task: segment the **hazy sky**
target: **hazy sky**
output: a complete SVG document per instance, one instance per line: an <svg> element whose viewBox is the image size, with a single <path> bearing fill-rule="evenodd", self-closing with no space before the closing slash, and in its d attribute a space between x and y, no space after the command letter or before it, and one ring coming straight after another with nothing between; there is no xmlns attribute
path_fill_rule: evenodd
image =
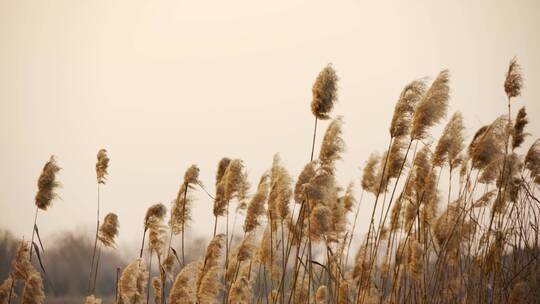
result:
<svg viewBox="0 0 540 304"><path fill-rule="evenodd" d="M513 107L526 106L531 119L527 147L540 133L540 1L534 1L294 1L46 1L0 0L0 227L12 229L18 236L31 237L37 177L50 155L55 154L60 165L61 197L50 210L39 214L38 224L44 236L63 230L91 230L95 222L96 196L95 164L97 150L106 147L111 158L109 181L102 191L103 211L118 213L121 225L120 244L132 241L142 233L142 222L146 207L155 202L169 203L175 196L186 168L193 164L200 166L202 180L212 193L216 164L223 155L243 159L253 185L271 164L273 154L279 152L294 178L309 159L313 119L309 108L312 83L320 70L331 61L339 76L339 101L333 115L344 115L344 137L348 149L339 165L339 181L345 185L350 181L358 182L361 167L371 151L384 151L388 141L388 126L395 102L403 86L411 80L426 76L433 78L445 67L451 70L451 92L450 113L463 110L469 135L482 125L490 122L506 110L503 82L509 60L515 55L523 67L525 90ZM212 231L211 201L200 192L196 199L191 235L208 236ZM365 230L372 197L366 195L359 226ZM328 122L322 122L318 144Z"/></svg>

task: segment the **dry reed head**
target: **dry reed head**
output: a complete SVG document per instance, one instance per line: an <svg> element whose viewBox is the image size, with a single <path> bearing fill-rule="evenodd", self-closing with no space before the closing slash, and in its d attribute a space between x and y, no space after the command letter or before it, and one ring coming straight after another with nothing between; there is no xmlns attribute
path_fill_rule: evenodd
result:
<svg viewBox="0 0 540 304"><path fill-rule="evenodd" d="M411 139L424 139L427 135L427 129L438 123L446 114L449 97L449 74L448 70L443 70L433 82L430 87L418 103L415 110L412 121L411 134Z"/></svg>
<svg viewBox="0 0 540 304"><path fill-rule="evenodd" d="M189 189L193 189L193 184L200 184L199 177L199 168L195 165L191 165L186 171L184 175L184 180L180 187L175 200L173 201L171 209L171 216L169 220L169 224L174 234L178 234L182 232L188 222L191 220L192 198L188 193Z"/></svg>
<svg viewBox="0 0 540 304"><path fill-rule="evenodd" d="M479 208L487 206L493 202L493 198L495 197L497 193L497 189L492 189L494 190L489 191L484 194L478 199L473 203L473 208Z"/></svg>
<svg viewBox="0 0 540 304"><path fill-rule="evenodd" d="M267 173L264 173L261 177L256 192L248 205L244 225L244 232L248 233L252 231L260 225L259 218L264 214L265 210L264 205L269 192L269 185L268 181L269 177Z"/></svg>
<svg viewBox="0 0 540 304"><path fill-rule="evenodd" d="M8 276L0 285L0 304L4 304L8 303L8 299L10 295L10 291L11 293L11 298L13 299L16 297L15 292L12 288L12 284L14 284L14 282L11 276Z"/></svg>
<svg viewBox="0 0 540 304"><path fill-rule="evenodd" d="M56 174L61 168L57 164L54 156L51 156L48 162L46 163L38 180L38 191L35 197L35 203L37 207L43 210L47 210L51 205L52 200L58 197L55 191L60 184L56 179Z"/></svg>
<svg viewBox="0 0 540 304"><path fill-rule="evenodd" d="M163 220L167 212L167 210L165 206L161 203L157 203L155 204L154 204L148 208L145 216L144 225L145 229L149 229L149 225L154 224L157 220L158 222L162 220Z"/></svg>
<svg viewBox="0 0 540 304"><path fill-rule="evenodd" d="M195 261L185 266L180 272L177 276L171 288L168 299L168 304L196 304L196 294L195 285L197 276L197 272L201 265L202 261Z"/></svg>
<svg viewBox="0 0 540 304"><path fill-rule="evenodd" d="M313 161L306 164L298 177L297 181L295 185L294 194L294 198L296 203L301 203L305 201L305 197L304 186L309 183L310 180L315 176L316 172L317 162Z"/></svg>
<svg viewBox="0 0 540 304"><path fill-rule="evenodd" d="M364 190L372 193L376 194L376 187L379 187L376 184L376 174L377 166L381 159L379 155L372 153L369 157L365 164L361 181L361 185Z"/></svg>
<svg viewBox="0 0 540 304"><path fill-rule="evenodd" d="M517 115L512 134L512 150L516 149L517 148L523 143L525 136L529 135L528 133L524 133L524 129L528 122L527 115L525 108L526 107L522 107L519 111Z"/></svg>
<svg viewBox="0 0 540 304"><path fill-rule="evenodd" d="M43 284L42 279L39 273L34 270L26 280L25 283L21 298L21 304L40 304L45 303L45 296Z"/></svg>
<svg viewBox="0 0 540 304"><path fill-rule="evenodd" d="M119 295L124 303L133 303L142 304L145 299L145 290L148 274L146 268L142 259L136 259L127 266L123 271L120 277L119 282Z"/></svg>
<svg viewBox="0 0 540 304"><path fill-rule="evenodd" d="M530 175L533 180L538 184L540 184L540 139L537 139L531 146L528 151L525 157L524 163L526 168L530 171Z"/></svg>
<svg viewBox="0 0 540 304"><path fill-rule="evenodd" d="M334 104L337 99L337 84L338 78L336 73L331 64L328 64L318 75L312 88L313 99L311 103L311 109L313 114L316 118L324 120L329 118L329 114L333 108Z"/></svg>
<svg viewBox="0 0 540 304"><path fill-rule="evenodd" d="M345 191L344 195L339 198L340 202L340 203L344 208L346 212L351 212L353 208L356 201L354 195L354 185L351 181L347 187Z"/></svg>
<svg viewBox="0 0 540 304"><path fill-rule="evenodd" d="M227 206L230 200L237 196L238 198L238 191L242 188L242 184L246 182L245 176L243 171L244 167L242 161L239 159L234 159L229 161L227 166L222 176L221 176L219 184L217 185L216 194L213 211L215 216L222 216L226 214L227 210ZM221 161L218 171L218 176L220 175L221 165Z"/></svg>
<svg viewBox="0 0 540 304"><path fill-rule="evenodd" d="M400 195L395 201L391 211L390 226L391 231L395 231L395 230L399 229L400 225L402 202L402 195Z"/></svg>
<svg viewBox="0 0 540 304"><path fill-rule="evenodd" d="M229 304L247 304L251 302L252 296L251 288L250 283L247 277L241 276L231 285L228 301Z"/></svg>
<svg viewBox="0 0 540 304"><path fill-rule="evenodd" d="M224 234L217 234L209 244L206 251L204 260L199 271L196 287L197 293L197 299L202 303L215 303L217 295L221 289L220 275L221 269L219 265L219 259L221 256L224 242L227 241Z"/></svg>
<svg viewBox="0 0 540 304"><path fill-rule="evenodd" d="M90 295L85 298L85 303L83 304L100 304L102 303L102 299L95 297L95 295L91 294L93 295Z"/></svg>
<svg viewBox="0 0 540 304"><path fill-rule="evenodd" d="M18 247L14 258L11 263L12 269L11 275L14 280L19 280L26 281L30 276L34 269L30 261L30 253L29 242L21 241Z"/></svg>
<svg viewBox="0 0 540 304"><path fill-rule="evenodd" d="M159 304L162 303L162 282L159 276L154 276L151 281L151 285L153 290L154 298L154 302L155 304Z"/></svg>
<svg viewBox="0 0 540 304"><path fill-rule="evenodd" d="M387 180L391 178L397 178L401 172L404 165L405 160L404 151L406 147L406 143L400 138L394 138L388 154L387 166L385 174L385 179Z"/></svg>
<svg viewBox="0 0 540 304"><path fill-rule="evenodd" d="M341 159L341 154L344 150L344 142L342 138L342 126L343 122L341 117L336 117L338 118L333 119L327 129L323 138L323 141L320 149L319 160L322 165L334 166L335 161Z"/></svg>
<svg viewBox="0 0 540 304"><path fill-rule="evenodd" d="M424 81L420 80L415 80L410 83L403 89L395 106L394 112L390 128L390 134L392 138L404 136L408 134L410 129L411 119L416 105L425 93L426 89L426 85Z"/></svg>
<svg viewBox="0 0 540 304"><path fill-rule="evenodd" d="M186 171L184 175L184 184L198 184L199 182L199 175L200 169L196 166L198 165L191 165Z"/></svg>
<svg viewBox="0 0 540 304"><path fill-rule="evenodd" d="M115 238L118 234L119 230L119 223L117 215L113 213L109 213L105 216L103 224L99 228L98 238L104 246L109 247L115 247Z"/></svg>
<svg viewBox="0 0 540 304"><path fill-rule="evenodd" d="M319 286L316 292L316 304L325 304L327 303L328 293L328 288L324 285L320 285L322 286Z"/></svg>
<svg viewBox="0 0 540 304"><path fill-rule="evenodd" d="M507 137L507 131L508 119L504 116L499 116L493 123L488 126L483 127L477 131L469 147L469 154L471 158L473 168L482 169L492 162L496 158L501 156L504 152L505 140Z"/></svg>
<svg viewBox="0 0 540 304"><path fill-rule="evenodd" d="M219 161L216 174L216 184L215 182L216 187L220 184L223 177L228 166L231 161L231 159L227 157L224 157Z"/></svg>
<svg viewBox="0 0 540 304"><path fill-rule="evenodd" d="M268 195L268 210L273 220L284 219L289 215L289 203L292 195L291 178L286 168L282 165L278 154L274 155L270 178L270 191Z"/></svg>
<svg viewBox="0 0 540 304"><path fill-rule="evenodd" d="M459 155L464 147L464 130L463 117L460 112L455 112L446 126L436 146L433 157L433 166L442 167L446 161L449 165L452 170L457 159L459 159Z"/></svg>
<svg viewBox="0 0 540 304"><path fill-rule="evenodd" d="M96 168L97 182L100 184L105 184L106 178L107 174L108 175L107 171L110 159L107 155L107 150L103 149L98 150Z"/></svg>
<svg viewBox="0 0 540 304"><path fill-rule="evenodd" d="M523 78L521 72L521 68L517 61L515 56L510 62L505 81L504 86L505 91L508 97L509 98L516 97L521 94L521 90L523 83Z"/></svg>
<svg viewBox="0 0 540 304"><path fill-rule="evenodd" d="M169 252L165 249L165 245L167 236L167 231L166 227L163 222L163 219L159 219L154 217L149 221L148 229L149 233L149 239L148 246L151 252L155 252L159 257L163 256L163 252Z"/></svg>

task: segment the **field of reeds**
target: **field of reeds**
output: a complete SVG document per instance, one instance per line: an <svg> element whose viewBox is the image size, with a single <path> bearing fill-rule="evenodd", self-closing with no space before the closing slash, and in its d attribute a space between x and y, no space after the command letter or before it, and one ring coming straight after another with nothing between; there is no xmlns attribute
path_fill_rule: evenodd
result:
<svg viewBox="0 0 540 304"><path fill-rule="evenodd" d="M162 203L149 204L146 214L140 214L140 224L144 229L140 245L127 266L115 260L102 258L115 248L123 214L102 214L100 189L107 186L109 159L107 149L98 150L96 167L97 189L95 234L86 247L69 247L79 249L86 272L77 274L83 282L86 296L65 303L161 303L337 303L540 303L539 222L540 202L536 196L540 183L540 139L526 148L528 114L516 99L521 93L523 81L519 63L513 58L506 72L506 80L501 86L508 100L492 106L501 108L501 115L472 134L467 134L461 112L448 113L451 83L450 71L444 69L429 82L424 78L412 81L396 94L397 99L389 125L388 146L382 154L373 153L365 162L359 183L362 192L355 198L352 185L339 185L335 177L336 165L344 149L342 134L343 117L333 117L332 110L337 99L338 75L331 65L324 67L313 83L311 109L314 118L313 143L310 151L311 159L298 174L289 172L277 154L256 185L250 185L242 159L222 158L217 165L214 193L208 192L200 178L197 164L187 168L174 201L168 206ZM47 303L45 291L54 290L55 282L51 278L39 230L38 219L46 221L46 212L57 197L59 164L52 155L38 178L35 199L33 233L30 240L19 240L8 273L0 285L0 303ZM191 216L195 190L205 193L208 200L199 202L213 204L213 232L202 256L187 254L190 236L185 234L186 227L199 225ZM360 204L370 206L368 231L357 230ZM107 290L98 285L99 273L105 269L116 274ZM330 120L321 143L315 141L320 120ZM438 124L446 124L440 137L432 141L431 129ZM361 235L362 243L353 244L354 235ZM441 176L448 176L448 181L441 181Z"/></svg>

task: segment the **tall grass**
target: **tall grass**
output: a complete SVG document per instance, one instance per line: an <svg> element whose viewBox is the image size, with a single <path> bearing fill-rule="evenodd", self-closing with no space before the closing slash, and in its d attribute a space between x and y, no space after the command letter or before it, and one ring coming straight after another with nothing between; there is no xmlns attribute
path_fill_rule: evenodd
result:
<svg viewBox="0 0 540 304"><path fill-rule="evenodd" d="M188 168L172 205L168 225L164 225L167 208L159 203L149 207L144 218L144 232L139 257L123 269L118 279L116 303L329 303L529 303L539 300L539 224L540 202L535 194L540 184L540 139L528 147L522 147L528 135L526 128L530 118L523 106L513 116L512 107L521 93L523 80L518 62L512 59L503 88L507 96L505 113L474 133L467 144L466 124L460 111L450 116L439 138L429 130L444 121L449 107L451 82L449 71L442 70L429 85L425 78L408 83L398 96L389 130L388 148L382 153L372 153L365 163L359 185L362 192L357 201L353 184L343 187L336 180L336 166L346 146L341 134L344 118L330 114L338 95L337 73L331 65L326 66L315 79L311 107L315 120L310 158L295 181L277 154L251 194L244 163L239 159L223 158L218 162L213 198L214 233L203 256L186 261L184 243L187 225L198 225L191 217L192 192L198 185L202 188L197 165ZM9 302L15 281L24 284L22 299L28 303L44 303L42 278L29 262L32 246L22 241L8 277L0 286L0 303ZM98 224L91 276L94 286L97 279L101 246L114 247L118 228L117 216L109 213L100 227L98 191ZM38 208L49 204L57 184L54 174L59 170L51 158L40 179L40 194L35 198ZM362 200L371 210L362 217L369 220L358 245L353 241ZM98 155L98 190L106 174L103 150ZM317 129L324 120L329 120L321 143L316 143ZM91 288L85 303L100 303L95 288ZM181 254L177 254L172 238L181 233ZM242 231L235 237L236 217L244 217ZM233 230L229 229L229 213L234 204L236 208ZM225 219L225 230L218 232L219 219ZM440 186L442 174L449 174L446 183ZM349 263L350 251L357 253ZM152 264L159 267L152 276ZM447 193L442 197L442 186Z"/></svg>

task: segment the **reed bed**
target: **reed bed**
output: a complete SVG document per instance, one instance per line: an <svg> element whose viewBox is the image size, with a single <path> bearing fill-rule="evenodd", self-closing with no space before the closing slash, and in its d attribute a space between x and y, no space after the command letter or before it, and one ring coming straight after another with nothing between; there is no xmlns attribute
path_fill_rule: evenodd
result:
<svg viewBox="0 0 540 304"><path fill-rule="evenodd" d="M115 303L309 303L531 303L540 301L539 224L540 202L536 196L540 183L540 139L528 147L523 146L529 134L526 130L529 118L524 106L513 114L523 87L523 79L518 61L511 59L503 89L507 96L506 104L500 103L503 114L478 130L468 139L466 124L460 111L451 114L439 138L430 134L433 127L446 121L450 101L451 79L449 70L442 70L431 83L425 78L411 81L399 92L390 125L387 150L381 153L373 152L366 161L358 183L361 193L357 200L353 183L342 187L336 179L336 167L345 148L342 133L344 118L331 113L338 96L338 76L332 65L325 66L313 83L311 109L315 121L310 158L295 180L277 153L254 189L250 187L244 163L239 159L224 157L218 162L213 196L208 193L199 179L199 168L195 165L190 166L169 209L162 202L151 205L143 218L144 232L140 251L128 266L118 271ZM13 260L11 272L0 286L0 303L16 303L16 290L22 290L19 303L44 303L45 267L39 273L31 263L32 251L43 254L33 239L39 228L34 224L31 242L22 241ZM117 214L109 213L100 221L100 187L105 184L109 162L106 149L99 150L96 167L98 191L95 245L92 254L88 293L84 303L102 303L96 286L101 249L114 249L119 227ZM188 226L197 226L190 215L195 198L191 193L200 189L209 195L208 203L213 204L214 232L204 254L197 258L186 258L184 245ZM47 210L56 196L58 166L52 156L39 178L36 210ZM361 202L369 207L367 231L356 231ZM319 121L329 120L321 144L315 141ZM171 240L179 234L181 239L180 255ZM229 217L232 206L236 206L232 228ZM242 231L235 231L237 219L243 220ZM225 220L225 229L218 231L218 221ZM360 244L353 243L354 235L361 235ZM443 173L448 174L448 181L441 183ZM317 145L320 152L316 159L314 152ZM448 196L442 197L442 184Z"/></svg>

